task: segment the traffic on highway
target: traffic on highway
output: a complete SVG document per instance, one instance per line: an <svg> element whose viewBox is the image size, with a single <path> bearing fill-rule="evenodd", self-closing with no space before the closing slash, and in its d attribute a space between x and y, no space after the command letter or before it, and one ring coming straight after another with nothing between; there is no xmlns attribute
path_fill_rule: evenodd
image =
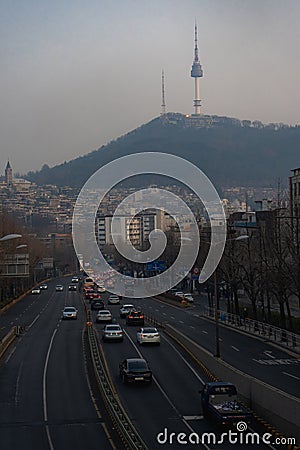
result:
<svg viewBox="0 0 300 450"><path fill-rule="evenodd" d="M103 288L91 287L84 288L79 278L66 277L46 282L48 286L37 293L30 293L0 316L1 336L17 325L21 331L2 357L0 368L0 448L6 450L29 449L48 449L55 450L127 448L116 424L112 423L108 408L100 393L87 338L87 329L93 329L104 366L117 400L122 407L145 448L189 448L224 449L235 448L240 449L287 448L278 441L275 446L275 436L249 408L240 403L234 382L229 387L212 380L190 353L165 330L166 323L209 351L213 345L213 331L211 322L201 317L201 305L195 301L187 308L181 308L153 298L141 299L122 298L118 300ZM293 396L299 395L297 388L297 358L247 335L239 335L233 330L221 329L222 357L225 362L269 383ZM259 362L270 359L295 361L286 368L279 364L267 365ZM247 346L247 354L241 350ZM100 304L94 309L93 304ZM228 379L221 382L232 382Z"/></svg>

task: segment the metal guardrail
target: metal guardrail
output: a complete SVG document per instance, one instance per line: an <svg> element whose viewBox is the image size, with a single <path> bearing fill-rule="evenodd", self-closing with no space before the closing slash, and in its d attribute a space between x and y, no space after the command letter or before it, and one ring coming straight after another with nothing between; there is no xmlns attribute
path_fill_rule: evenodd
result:
<svg viewBox="0 0 300 450"><path fill-rule="evenodd" d="M234 328L246 331L254 335L262 337L271 341L279 343L287 347L300 350L300 335L269 324L248 318L243 318L239 316L220 310L218 311L219 323L221 324L225 324ZM203 315L212 319L215 319L215 309L207 307Z"/></svg>
<svg viewBox="0 0 300 450"><path fill-rule="evenodd" d="M14 326L10 331L0 342L0 358L1 358L10 345L18 335L18 331L17 327Z"/></svg>
<svg viewBox="0 0 300 450"><path fill-rule="evenodd" d="M87 309L85 301L83 300L87 321L87 327L88 341L95 375L99 389L107 411L123 443L125 448L129 450L148 450L146 445L133 425L116 395L115 391L110 381L109 375L107 373L105 363L102 359L101 353L99 350L99 344L94 327L93 328L91 317L91 311Z"/></svg>

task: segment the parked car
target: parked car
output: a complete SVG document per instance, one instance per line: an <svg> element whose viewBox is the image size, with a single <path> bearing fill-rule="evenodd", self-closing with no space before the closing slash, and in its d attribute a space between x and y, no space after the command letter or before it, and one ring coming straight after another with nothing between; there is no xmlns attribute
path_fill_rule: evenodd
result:
<svg viewBox="0 0 300 450"><path fill-rule="evenodd" d="M121 318L125 318L130 312L133 308L134 310L134 305L132 304L124 304L120 309L120 316Z"/></svg>
<svg viewBox="0 0 300 450"><path fill-rule="evenodd" d="M56 285L56 291L58 292L62 292L64 289L63 285Z"/></svg>
<svg viewBox="0 0 300 450"><path fill-rule="evenodd" d="M144 314L139 310L132 309L130 312L126 317L126 324L129 325L144 325Z"/></svg>
<svg viewBox="0 0 300 450"><path fill-rule="evenodd" d="M48 289L48 285L45 283L44 283L40 285L40 290L47 290Z"/></svg>
<svg viewBox="0 0 300 450"><path fill-rule="evenodd" d="M152 327L142 327L137 333L137 341L140 345L149 343L154 343L158 345L160 345L160 334L157 329L158 328Z"/></svg>
<svg viewBox="0 0 300 450"><path fill-rule="evenodd" d="M119 370L120 376L124 384L127 383L133 383L142 382L150 384L152 381L152 372L149 367L145 359L141 358L126 358L119 366Z"/></svg>
<svg viewBox="0 0 300 450"><path fill-rule="evenodd" d="M96 321L97 323L110 322L111 324L112 320L112 315L110 311L108 310L99 310L96 316Z"/></svg>
<svg viewBox="0 0 300 450"><path fill-rule="evenodd" d="M177 293L176 291L174 295L181 298L184 298L184 293L181 291L177 291Z"/></svg>
<svg viewBox="0 0 300 450"><path fill-rule="evenodd" d="M66 306L63 311L62 318L63 319L77 319L78 310L74 307L70 306Z"/></svg>
<svg viewBox="0 0 300 450"><path fill-rule="evenodd" d="M123 341L123 331L120 325L118 324L110 324L105 326L102 337L103 341L110 341L108 340L117 341Z"/></svg>
<svg viewBox="0 0 300 450"><path fill-rule="evenodd" d="M32 289L31 292L33 295L36 295L41 293L41 291L39 287L36 287Z"/></svg>
<svg viewBox="0 0 300 450"><path fill-rule="evenodd" d="M108 304L112 305L116 304L120 304L120 300L118 295L113 294L109 296L108 300Z"/></svg>

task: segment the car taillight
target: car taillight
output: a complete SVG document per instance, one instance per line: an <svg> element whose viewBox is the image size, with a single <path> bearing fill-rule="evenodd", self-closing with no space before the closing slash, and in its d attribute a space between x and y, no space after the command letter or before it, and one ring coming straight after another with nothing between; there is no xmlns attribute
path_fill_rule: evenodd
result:
<svg viewBox="0 0 300 450"><path fill-rule="evenodd" d="M143 319L144 317L145 316L141 315L140 318Z"/></svg>
<svg viewBox="0 0 300 450"><path fill-rule="evenodd" d="M127 317L129 318L133 318L133 316L131 315L129 316Z"/></svg>

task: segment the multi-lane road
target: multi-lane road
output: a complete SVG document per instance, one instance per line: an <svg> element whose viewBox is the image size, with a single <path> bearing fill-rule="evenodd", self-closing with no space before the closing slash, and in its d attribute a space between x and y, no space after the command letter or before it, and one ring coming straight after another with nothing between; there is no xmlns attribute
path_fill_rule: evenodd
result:
<svg viewBox="0 0 300 450"><path fill-rule="evenodd" d="M49 289L36 296L29 295L0 317L0 325L3 334L13 325L27 325L27 330L22 337L17 339L4 357L0 365L0 450L41 450L96 449L122 448L105 417L95 406L95 402L86 373L82 340L85 317L79 293L67 291L69 279L49 282ZM187 448L226 449L246 449L249 445L236 443L233 447L224 437L224 443L207 443L196 445L175 443L181 431L186 436L183 440L191 436L195 442L208 432L219 434L219 430L202 416L199 391L205 380L202 373L170 339L162 334L161 346L141 347L136 342L137 327L125 326L125 320L119 318L119 305L109 307L115 318L123 326L125 337L123 343L106 343L102 344L112 379L119 397L133 423L141 434L149 449L164 448ZM137 305L141 305L146 313L155 317L160 321L167 321L192 338L208 348L214 344L213 328L210 322L201 319L196 305L185 311L149 299L132 301ZM222 350L224 357L228 358L243 370L247 366L244 348L252 348L250 360L268 358L264 348L253 350L258 345L268 345L244 335L238 340L222 330ZM119 376L119 364L123 358L141 356L148 360L154 375L154 381L151 386L123 386ZM77 306L80 315L77 321L61 321L61 312L65 305ZM279 448L260 443L249 446L254 449ZM65 285L64 293L55 292L55 285L58 281ZM95 328L101 333L102 325L95 323ZM262 435L266 430L255 428ZM277 355L272 347L270 355ZM285 354L285 358L293 357Z"/></svg>
<svg viewBox="0 0 300 450"><path fill-rule="evenodd" d="M0 450L40 450L47 449L54 450L111 449L103 419L95 409L86 376L82 346L82 331L85 320L78 292L55 292L55 283L51 282L47 291L42 291L40 295L28 296L0 318L3 330L14 324L27 325L27 330L23 336L17 339L10 350L5 354L0 366ZM67 304L79 307L79 317L77 321L61 321L62 308Z"/></svg>

